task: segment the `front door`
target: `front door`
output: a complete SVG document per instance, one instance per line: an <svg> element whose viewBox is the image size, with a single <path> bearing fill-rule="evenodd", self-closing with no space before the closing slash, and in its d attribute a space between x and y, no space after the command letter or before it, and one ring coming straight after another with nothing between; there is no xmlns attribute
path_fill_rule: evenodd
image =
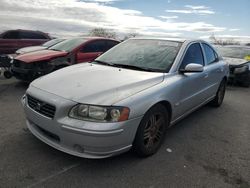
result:
<svg viewBox="0 0 250 188"><path fill-rule="evenodd" d="M106 45L105 40L94 40L96 41L91 41L86 44L81 48L79 50L77 53L76 60L77 58L77 63L87 62L92 61L95 59L104 52L105 52L105 49Z"/></svg>
<svg viewBox="0 0 250 188"><path fill-rule="evenodd" d="M177 104L178 108L178 113L179 115L184 114L206 101L206 95L205 91L206 85L206 80L208 77L208 75L206 71L202 71L204 72L186 73L179 73L180 83L181 83L180 90L179 100ZM187 65L191 63L196 64L200 64L204 66L204 60L201 48L200 43L192 43L188 48L183 59L181 64L180 69L184 69Z"/></svg>

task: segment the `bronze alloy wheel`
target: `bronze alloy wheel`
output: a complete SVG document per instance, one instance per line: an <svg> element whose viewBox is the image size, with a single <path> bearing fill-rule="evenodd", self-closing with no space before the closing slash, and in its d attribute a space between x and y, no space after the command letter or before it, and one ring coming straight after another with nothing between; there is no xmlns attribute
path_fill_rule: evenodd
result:
<svg viewBox="0 0 250 188"><path fill-rule="evenodd" d="M215 97L210 103L212 106L217 107L221 106L222 103L224 99L226 88L226 80L224 80L226 79L222 80L222 82L221 82Z"/></svg>
<svg viewBox="0 0 250 188"><path fill-rule="evenodd" d="M160 142L164 132L164 124L165 122L163 117L162 114L158 113L159 114L155 113L157 114L152 114L148 121L147 122L144 131L144 143L145 147L149 150L151 150L159 145Z"/></svg>
<svg viewBox="0 0 250 188"><path fill-rule="evenodd" d="M223 101L225 93L226 87L227 86L223 83L222 85L221 83L218 93L218 102L220 105Z"/></svg>
<svg viewBox="0 0 250 188"><path fill-rule="evenodd" d="M138 155L142 157L146 157L151 155L157 152L162 143L163 142L166 131L169 124L169 115L168 111L166 107L160 104L156 104L158 105L153 106L144 116L138 128L135 139L133 145L134 150Z"/></svg>

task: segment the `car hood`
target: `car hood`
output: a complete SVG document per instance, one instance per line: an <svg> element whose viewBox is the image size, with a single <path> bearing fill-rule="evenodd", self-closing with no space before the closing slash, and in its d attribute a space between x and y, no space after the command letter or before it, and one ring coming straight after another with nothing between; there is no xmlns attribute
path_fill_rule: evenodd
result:
<svg viewBox="0 0 250 188"><path fill-rule="evenodd" d="M230 65L236 66L239 65L243 64L247 62L247 60L238 58L234 58L224 57L222 58Z"/></svg>
<svg viewBox="0 0 250 188"><path fill-rule="evenodd" d="M89 63L84 64L75 65L57 71L37 79L31 83L31 87L35 87L42 90L62 97L80 103L102 105L112 105L141 91L151 87L158 84L162 82L164 78L164 74L162 73L148 72L125 69L101 65L93 65Z"/></svg>
<svg viewBox="0 0 250 188"><path fill-rule="evenodd" d="M28 47L22 48L16 51L17 54L24 54L25 53L37 51L47 49L47 47L43 46L30 46L32 47Z"/></svg>
<svg viewBox="0 0 250 188"><path fill-rule="evenodd" d="M69 53L61 51L45 50L40 50L42 51L37 51L24 54L20 55L18 55L18 56L14 58L16 59L27 63L37 62L38 61L48 60L58 57L66 56Z"/></svg>

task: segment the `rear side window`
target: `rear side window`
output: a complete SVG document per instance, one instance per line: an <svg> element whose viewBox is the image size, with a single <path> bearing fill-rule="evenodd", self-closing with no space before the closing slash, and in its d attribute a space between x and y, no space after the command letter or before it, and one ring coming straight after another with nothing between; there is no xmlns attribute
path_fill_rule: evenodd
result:
<svg viewBox="0 0 250 188"><path fill-rule="evenodd" d="M106 41L106 50L108 50L118 44L120 43L116 41Z"/></svg>
<svg viewBox="0 0 250 188"><path fill-rule="evenodd" d="M33 32L29 32L21 31L20 34L20 38L23 39L47 39L44 35L39 33Z"/></svg>
<svg viewBox="0 0 250 188"><path fill-rule="evenodd" d="M182 64L180 68L183 69L187 66L185 65L191 64L189 63L204 65L204 61L202 53L201 47L199 43L195 43L191 45L190 45L183 59Z"/></svg>
<svg viewBox="0 0 250 188"><path fill-rule="evenodd" d="M83 47L84 48L80 51L85 53L98 52L105 52L106 50L106 45L105 41L101 40L97 40L99 41L94 41L87 44Z"/></svg>
<svg viewBox="0 0 250 188"><path fill-rule="evenodd" d="M204 43L202 43L202 45L204 49L205 55L207 62L208 65L213 63L216 62L216 61L218 57L218 56L214 50L208 45Z"/></svg>
<svg viewBox="0 0 250 188"><path fill-rule="evenodd" d="M5 33L2 38L5 39L19 39L19 32L17 31L10 31L6 33Z"/></svg>

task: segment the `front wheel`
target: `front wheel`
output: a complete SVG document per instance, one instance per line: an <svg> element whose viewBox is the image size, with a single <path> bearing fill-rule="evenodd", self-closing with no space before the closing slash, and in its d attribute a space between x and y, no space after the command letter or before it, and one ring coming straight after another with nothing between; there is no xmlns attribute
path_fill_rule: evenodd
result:
<svg viewBox="0 0 250 188"><path fill-rule="evenodd" d="M212 100L210 104L215 107L217 107L221 106L222 103L224 99L226 87L226 80L224 79L220 84L220 85L216 94L216 97Z"/></svg>
<svg viewBox="0 0 250 188"><path fill-rule="evenodd" d="M3 74L6 79L10 79L12 77L12 73L9 71L5 71Z"/></svg>
<svg viewBox="0 0 250 188"><path fill-rule="evenodd" d="M163 141L169 122L168 112L164 106L160 104L157 105L152 107L144 116L138 128L135 139L133 144L133 148L137 155L141 157L146 157L152 155L157 152Z"/></svg>

